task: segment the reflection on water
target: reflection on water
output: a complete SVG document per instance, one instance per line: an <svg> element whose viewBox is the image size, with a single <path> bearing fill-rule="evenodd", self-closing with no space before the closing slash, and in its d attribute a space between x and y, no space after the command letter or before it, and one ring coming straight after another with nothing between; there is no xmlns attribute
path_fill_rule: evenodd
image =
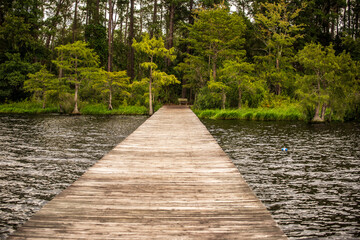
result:
<svg viewBox="0 0 360 240"><path fill-rule="evenodd" d="M224 121L204 120L204 123L232 160L255 193L268 208L277 222L290 239L360 239L360 210L359 206L360 196L360 124L356 123L311 125L305 123L273 122ZM284 146L290 150L286 152L280 151Z"/></svg>
<svg viewBox="0 0 360 240"><path fill-rule="evenodd" d="M145 116L73 116L51 115L0 115L0 221L0 238L4 239L15 228L26 220L43 205L80 176L92 165L146 120Z"/></svg>

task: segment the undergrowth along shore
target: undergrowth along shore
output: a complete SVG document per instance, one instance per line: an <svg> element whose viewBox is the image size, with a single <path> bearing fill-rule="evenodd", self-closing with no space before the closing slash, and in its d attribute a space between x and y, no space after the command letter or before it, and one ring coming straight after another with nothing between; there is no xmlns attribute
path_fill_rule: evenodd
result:
<svg viewBox="0 0 360 240"><path fill-rule="evenodd" d="M305 115L295 106L286 106L288 107L266 108L254 108L232 109L221 110L217 109L208 109L206 110L192 109L199 118L206 119L214 119L253 120L277 121L286 120L291 121L302 120L306 120ZM80 113L86 115L148 115L148 109L144 106L121 106L117 107L112 110L108 110L106 104L84 104L80 109ZM33 102L17 102L19 103L0 104L0 113L34 114L51 113L63 113L57 106L49 106L43 109L41 103ZM155 106L155 112L162 106L157 106Z"/></svg>
<svg viewBox="0 0 360 240"><path fill-rule="evenodd" d="M120 106L112 110L108 110L104 104L86 104L80 108L80 113L86 115L148 115L148 109L144 106ZM60 107L53 106L49 106L43 109L41 103L31 102L17 102L19 103L0 104L0 113L6 113L27 114L31 114L54 113L65 113L58 108ZM155 106L155 110L159 110L160 106Z"/></svg>
<svg viewBox="0 0 360 240"><path fill-rule="evenodd" d="M199 118L203 119L226 120L249 120L272 121L295 121L299 120L304 121L306 120L306 116L299 109L295 107L279 107L277 108L253 108L233 109L229 109L223 110L215 109L203 110L193 109L194 112Z"/></svg>

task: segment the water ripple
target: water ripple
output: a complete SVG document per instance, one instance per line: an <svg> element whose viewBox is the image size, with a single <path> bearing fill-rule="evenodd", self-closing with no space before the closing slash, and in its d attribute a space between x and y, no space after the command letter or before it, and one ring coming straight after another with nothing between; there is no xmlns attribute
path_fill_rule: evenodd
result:
<svg viewBox="0 0 360 240"><path fill-rule="evenodd" d="M0 115L0 234L0 238L4 239L19 226L28 219L46 203L68 186L80 176L99 159L138 127L147 118L140 116L78 116L44 115L39 116L23 115Z"/></svg>
<svg viewBox="0 0 360 240"><path fill-rule="evenodd" d="M270 211L277 222L290 239L355 239L360 238L360 210L359 206L360 198L360 149L359 145L360 125L356 123L311 125L303 123L273 122L223 121L203 120L206 126L232 160L256 194ZM289 152L281 152L282 147L288 148Z"/></svg>

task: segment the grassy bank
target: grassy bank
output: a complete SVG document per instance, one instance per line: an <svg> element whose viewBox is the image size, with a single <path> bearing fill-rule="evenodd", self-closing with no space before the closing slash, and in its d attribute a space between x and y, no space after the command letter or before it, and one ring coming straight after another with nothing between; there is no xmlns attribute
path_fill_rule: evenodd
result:
<svg viewBox="0 0 360 240"><path fill-rule="evenodd" d="M47 107L44 110L42 107L42 103L30 102L20 102L16 103L2 104L0 106L0 113L16 113L21 114L19 113L31 114L50 113L56 113L58 112L58 108L53 106Z"/></svg>
<svg viewBox="0 0 360 240"><path fill-rule="evenodd" d="M144 106L120 106L112 110L108 110L106 106L102 104L98 104L94 105L87 105L80 109L81 114L94 115L147 115L148 113L148 109Z"/></svg>
<svg viewBox="0 0 360 240"><path fill-rule="evenodd" d="M120 106L112 110L108 110L104 104L85 104L80 107L80 113L86 115L148 115L148 109L144 106ZM53 113L62 113L57 106L49 106L44 109L42 107L42 103L32 102L17 102L19 103L0 104L0 113L5 113L28 114L32 114ZM155 106L154 110L156 111L162 106Z"/></svg>
<svg viewBox="0 0 360 240"><path fill-rule="evenodd" d="M220 110L216 109L202 110L192 109L198 117L204 119L216 119L214 120L223 119L249 120L272 121L279 121L286 120L290 121L299 120L305 120L305 116L297 106L286 106L288 107L270 108L252 108L236 109Z"/></svg>

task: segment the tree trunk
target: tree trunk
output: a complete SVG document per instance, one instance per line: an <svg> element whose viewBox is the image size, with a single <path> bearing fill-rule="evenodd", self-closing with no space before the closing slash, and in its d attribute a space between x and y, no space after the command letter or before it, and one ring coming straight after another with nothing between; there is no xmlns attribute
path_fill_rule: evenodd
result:
<svg viewBox="0 0 360 240"><path fill-rule="evenodd" d="M73 36L71 37L73 37L72 42L74 43L77 39L77 18L78 4L78 0L75 0L75 10L74 14L73 27L73 34L72 32Z"/></svg>
<svg viewBox="0 0 360 240"><path fill-rule="evenodd" d="M350 22L351 20L351 2L352 1L348 0L348 21L347 19L348 23L348 30L352 29L351 28Z"/></svg>
<svg viewBox="0 0 360 240"><path fill-rule="evenodd" d="M44 91L43 89L43 98L42 109L45 109L46 103L45 89Z"/></svg>
<svg viewBox="0 0 360 240"><path fill-rule="evenodd" d="M130 3L130 21L129 28L128 47L129 45L128 61L127 72L132 82L135 76L134 69L134 48L132 47L132 43L134 36L134 0L131 0Z"/></svg>
<svg viewBox="0 0 360 240"><path fill-rule="evenodd" d="M60 10L63 4L63 1L65 0L59 0L59 1L56 7L56 11L53 19L52 20L52 21L49 34L48 34L45 46L49 49L50 48L50 44L52 37L53 39L53 34L52 32L55 28L56 30L57 24L57 20L56 20L60 13Z"/></svg>
<svg viewBox="0 0 360 240"><path fill-rule="evenodd" d="M217 68L216 63L216 57L213 57L212 70L212 76L214 81L216 81Z"/></svg>
<svg viewBox="0 0 360 240"><path fill-rule="evenodd" d="M152 98L152 67L150 67L150 71L149 86L149 114L150 116L153 115L153 111Z"/></svg>
<svg viewBox="0 0 360 240"><path fill-rule="evenodd" d="M96 24L100 24L100 0L96 0L96 8L94 12L94 23Z"/></svg>
<svg viewBox="0 0 360 240"><path fill-rule="evenodd" d="M109 0L109 12L108 29L108 72L111 72L112 68L112 32L113 24L112 26L113 12L113 5L112 0Z"/></svg>
<svg viewBox="0 0 360 240"><path fill-rule="evenodd" d="M59 79L63 77L63 70L61 67L59 70ZM61 54L61 61L63 61L63 52L59 53Z"/></svg>
<svg viewBox="0 0 360 240"><path fill-rule="evenodd" d="M275 91L276 95L280 95L281 93L281 87L279 83L276 83L275 86L276 90ZM276 61L276 67L277 71L280 71L279 60L279 58L277 58Z"/></svg>
<svg viewBox="0 0 360 240"><path fill-rule="evenodd" d="M171 3L169 7L169 32L168 36L167 49L171 49L173 47L173 43L174 27L174 18L175 4L173 3ZM171 62L170 59L167 59L167 66L170 66Z"/></svg>
<svg viewBox="0 0 360 240"><path fill-rule="evenodd" d="M346 31L346 19L347 13L346 6L344 6L343 21L343 31Z"/></svg>
<svg viewBox="0 0 360 240"><path fill-rule="evenodd" d="M78 107L78 94L79 86L77 72L77 66L78 62L77 59L78 59L76 55L75 58L75 77L76 75L75 83L76 81L75 86L75 91L74 98L75 106L73 111L72 114L79 114Z"/></svg>
<svg viewBox="0 0 360 240"><path fill-rule="evenodd" d="M150 31L150 38L153 38L154 32L156 28L157 20L157 0L154 0L154 7L153 14L152 25Z"/></svg>
<svg viewBox="0 0 360 240"><path fill-rule="evenodd" d="M113 17L112 22L111 38L112 41L110 42L113 43L115 33L116 25L118 24L117 20L118 16L118 14L115 10L115 17ZM113 63L113 48L112 50L111 59L111 63ZM114 1L112 11L114 15L114 11L115 3Z"/></svg>
<svg viewBox="0 0 360 240"><path fill-rule="evenodd" d="M74 100L75 104L74 109L72 113L73 114L79 114L78 105L78 93L79 85L77 82L75 85L75 91Z"/></svg>
<svg viewBox="0 0 360 240"><path fill-rule="evenodd" d="M140 10L139 8L140 16L140 24L139 35L143 34L142 33L143 23L143 13L142 4L142 0L140 0Z"/></svg>
<svg viewBox="0 0 360 240"><path fill-rule="evenodd" d="M224 88L222 91L222 109L225 109L226 97L226 93Z"/></svg>
<svg viewBox="0 0 360 240"><path fill-rule="evenodd" d="M240 87L238 89L238 108L241 109L242 107L242 91Z"/></svg>
<svg viewBox="0 0 360 240"><path fill-rule="evenodd" d="M85 22L86 26L90 24L91 15L90 11L91 13L91 4L92 6L91 2L93 1L89 0L86 0L86 20ZM86 37L85 36L85 41L87 41Z"/></svg>
<svg viewBox="0 0 360 240"><path fill-rule="evenodd" d="M112 103L112 89L110 85L109 97L109 101L108 110L113 110Z"/></svg>
<svg viewBox="0 0 360 240"><path fill-rule="evenodd" d="M327 106L327 104L325 103L323 103L321 111L321 116L320 117L322 121L325 121L325 114Z"/></svg>
<svg viewBox="0 0 360 240"><path fill-rule="evenodd" d="M183 78L182 83L182 98L186 98L187 92L188 92L186 88L183 86L187 83L185 78L184 80ZM193 17L192 13L191 15L190 13L188 21L189 21L190 26L191 25L192 25L194 20ZM189 8L190 12L191 13L193 8L193 0L190 0L189 4ZM190 44L188 44L187 47L187 54L191 54L192 52L190 48ZM191 87L190 89L190 97L191 99ZM188 100L190 101L190 99Z"/></svg>
<svg viewBox="0 0 360 240"><path fill-rule="evenodd" d="M189 7L190 12L189 17L189 24L193 25L192 24L194 23L194 18L192 12L193 8L194 0L190 0Z"/></svg>
<svg viewBox="0 0 360 240"><path fill-rule="evenodd" d="M169 13L169 30L168 45L168 49L172 48L173 47L173 43L174 27L174 20L175 4L173 3L170 4Z"/></svg>
<svg viewBox="0 0 360 240"><path fill-rule="evenodd" d="M321 102L317 103L315 110L315 112L314 116L312 120L312 122L322 122L322 119L321 119L319 114L320 108L321 103L319 103Z"/></svg>
<svg viewBox="0 0 360 240"><path fill-rule="evenodd" d="M186 98L186 94L187 96L186 92L187 94L187 90L184 86L186 83L186 79L182 79L182 98Z"/></svg>
<svg viewBox="0 0 360 240"><path fill-rule="evenodd" d="M127 41L128 24L129 14L129 2L127 5L126 11L126 15L125 28L124 39L124 43L128 42Z"/></svg>
<svg viewBox="0 0 360 240"><path fill-rule="evenodd" d="M163 21L164 23L163 19L164 17L164 13L163 4L164 4L162 0L160 2L161 6L160 4L160 16L159 27L159 31L162 32L163 30Z"/></svg>

